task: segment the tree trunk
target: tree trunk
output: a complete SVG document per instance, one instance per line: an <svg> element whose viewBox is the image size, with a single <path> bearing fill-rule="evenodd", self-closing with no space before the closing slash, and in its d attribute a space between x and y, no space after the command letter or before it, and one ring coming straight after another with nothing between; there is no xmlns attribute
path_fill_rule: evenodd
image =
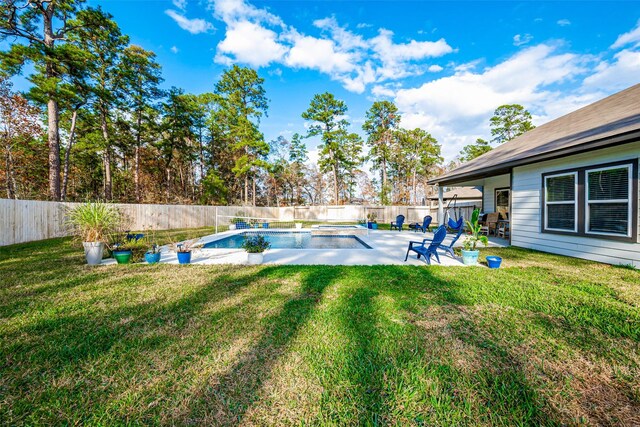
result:
<svg viewBox="0 0 640 427"><path fill-rule="evenodd" d="M60 201L60 152L59 141L58 118L58 113L59 109L57 101L50 98L47 104L48 120L48 138L49 154L48 158L49 172L49 198L55 201Z"/></svg>
<svg viewBox="0 0 640 427"><path fill-rule="evenodd" d="M68 180L70 165L70 154L75 138L75 133L77 121L77 115L78 111L74 109L72 116L71 124L69 134L69 140L67 148L65 155L62 186L61 195L61 200L64 201L66 200L68 185Z"/></svg>
<svg viewBox="0 0 640 427"><path fill-rule="evenodd" d="M202 132L200 132L200 135L198 139L199 143L199 160L200 178L200 182L201 184L204 179L205 175L204 170L204 149L202 141ZM199 187L199 193L201 197L203 193L203 186L201 185Z"/></svg>
<svg viewBox="0 0 640 427"><path fill-rule="evenodd" d="M104 194L105 200L109 201L112 200L112 186L111 163L111 154L106 113L103 106L101 109L101 126L103 137L105 144L105 151L103 157L104 158L105 176Z"/></svg>
<svg viewBox="0 0 640 427"><path fill-rule="evenodd" d="M412 184L413 192L413 201L414 205L417 205L417 191L416 176L417 174L415 170L413 172L413 180Z"/></svg>
<svg viewBox="0 0 640 427"><path fill-rule="evenodd" d="M386 160L383 156L382 163L382 185L381 204L385 205L389 202L388 198L387 189L387 173Z"/></svg>
<svg viewBox="0 0 640 427"><path fill-rule="evenodd" d="M255 206L256 206L256 187L255 178L252 178L252 205Z"/></svg>
<svg viewBox="0 0 640 427"><path fill-rule="evenodd" d="M170 166L168 163L165 168L166 170L166 199L168 203L170 201L171 191L171 171Z"/></svg>
<svg viewBox="0 0 640 427"><path fill-rule="evenodd" d="M47 104L48 147L49 147L48 163L49 169L49 198L55 201L60 201L60 163L59 126L59 108L58 103L54 98L50 92ZM47 79L52 79L56 77L54 65L55 60L53 50L55 41L52 22L53 20L53 5L49 5L45 13L43 13L43 23L44 43L47 48L45 62L45 75Z"/></svg>
<svg viewBox="0 0 640 427"><path fill-rule="evenodd" d="M248 175L245 175L244 186L244 205L247 206L248 204Z"/></svg>
<svg viewBox="0 0 640 427"><path fill-rule="evenodd" d="M140 203L142 199L140 185L140 166L141 144L141 127L142 115L139 111L137 121L137 127L136 144L134 158L134 178L135 194L136 202Z"/></svg>
<svg viewBox="0 0 640 427"><path fill-rule="evenodd" d="M333 178L334 194L334 201L335 205L339 205L339 199L338 180L337 168L334 164L332 167Z"/></svg>
<svg viewBox="0 0 640 427"><path fill-rule="evenodd" d="M11 145L6 146L6 153L5 160L6 166L5 175L6 181L7 199L17 199L15 188L16 188L15 179L13 172L13 162L11 152Z"/></svg>

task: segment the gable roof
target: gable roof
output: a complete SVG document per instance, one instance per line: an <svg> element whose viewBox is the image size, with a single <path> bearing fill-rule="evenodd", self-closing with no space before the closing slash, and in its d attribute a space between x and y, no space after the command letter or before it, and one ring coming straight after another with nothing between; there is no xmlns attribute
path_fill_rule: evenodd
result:
<svg viewBox="0 0 640 427"><path fill-rule="evenodd" d="M514 167L614 145L618 145L640 139L640 83L629 88L540 126L517 137L439 177L429 180L430 184L448 185L509 172Z"/></svg>

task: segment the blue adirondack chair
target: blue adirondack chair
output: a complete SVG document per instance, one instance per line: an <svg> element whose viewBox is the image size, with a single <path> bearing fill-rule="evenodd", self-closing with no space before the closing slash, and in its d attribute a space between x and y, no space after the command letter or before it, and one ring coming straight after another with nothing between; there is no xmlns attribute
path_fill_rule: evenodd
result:
<svg viewBox="0 0 640 427"><path fill-rule="evenodd" d="M428 215L423 218L423 222L422 224L418 223L412 224L409 227L413 229L415 233L419 230L425 233L429 230L429 227L432 221L432 216Z"/></svg>
<svg viewBox="0 0 640 427"><path fill-rule="evenodd" d="M398 231L402 231L403 224L405 219L404 215L398 215L396 218L395 222L391 222L391 230L396 229L398 229Z"/></svg>
<svg viewBox="0 0 640 427"><path fill-rule="evenodd" d="M449 244L449 245L440 244L439 248L445 251L453 258L455 258L454 249L453 249L456 243L459 239L464 233L464 220L461 216L457 222L450 220L449 228L453 228L451 223L452 221L454 225L461 224L455 236ZM428 238L423 240L423 244L428 241L432 241L433 240ZM454 227L454 231L456 230Z"/></svg>
<svg viewBox="0 0 640 427"><path fill-rule="evenodd" d="M454 246L456 242L457 242L464 232L464 226L460 227L460 228L455 236L449 245L446 245L440 244L439 248L445 251L453 258L455 258L454 251Z"/></svg>
<svg viewBox="0 0 640 427"><path fill-rule="evenodd" d="M426 247L426 243L430 240L425 238L422 242L410 241L408 249L405 258L406 261L410 252L412 251L417 253L417 257L419 260L421 255L425 257L427 264L430 265L431 256L435 256L438 263L440 263L439 256L437 252L446 235L446 227L442 224L436 230L430 244Z"/></svg>
<svg viewBox="0 0 640 427"><path fill-rule="evenodd" d="M139 234L134 233L130 233L128 230L126 233L126 240L129 241L136 241L136 242L144 237L144 234L138 233Z"/></svg>

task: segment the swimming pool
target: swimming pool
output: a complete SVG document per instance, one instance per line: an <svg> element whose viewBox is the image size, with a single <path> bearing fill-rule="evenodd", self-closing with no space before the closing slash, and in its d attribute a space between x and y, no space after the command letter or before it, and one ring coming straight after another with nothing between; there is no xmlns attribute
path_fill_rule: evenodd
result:
<svg viewBox="0 0 640 427"><path fill-rule="evenodd" d="M352 235L336 236L313 235L309 232L244 232L213 241L204 245L205 249L217 248L236 249L241 248L242 244L247 236L259 234L264 236L271 244L271 248L276 249L372 249L357 237Z"/></svg>

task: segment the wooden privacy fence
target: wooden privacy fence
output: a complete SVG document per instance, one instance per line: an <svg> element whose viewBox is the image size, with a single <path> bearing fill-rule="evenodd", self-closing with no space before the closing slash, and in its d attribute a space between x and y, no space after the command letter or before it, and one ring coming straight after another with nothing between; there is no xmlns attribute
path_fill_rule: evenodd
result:
<svg viewBox="0 0 640 427"><path fill-rule="evenodd" d="M366 218L368 213L375 213L379 223L390 222L399 214L405 215L407 221L420 221L424 215L432 215L437 221L437 210L426 206L361 206L357 205L335 206L262 207L242 206L225 206L116 204L129 219L131 230L158 229L192 228L209 226L213 227L218 219L220 224L228 224L231 218L236 215L285 221L304 220L316 220L353 221ZM0 246L51 238L68 236L71 232L65 224L65 211L78 203L0 199Z"/></svg>

